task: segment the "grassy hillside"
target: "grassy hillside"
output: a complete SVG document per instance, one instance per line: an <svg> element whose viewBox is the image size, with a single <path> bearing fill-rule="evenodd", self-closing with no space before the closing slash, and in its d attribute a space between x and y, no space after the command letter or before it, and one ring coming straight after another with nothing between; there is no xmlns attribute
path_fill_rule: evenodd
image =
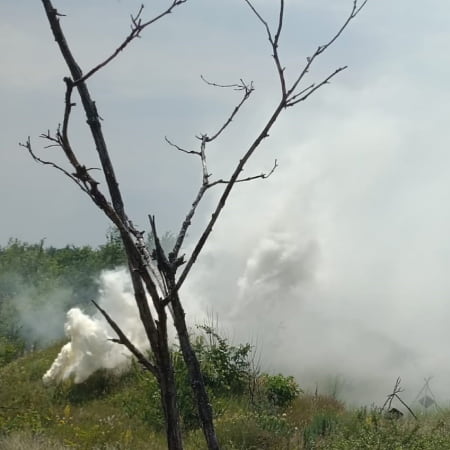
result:
<svg viewBox="0 0 450 450"><path fill-rule="evenodd" d="M12 362L0 369L0 449L58 449L62 448L83 449L165 449L158 401L152 378L138 367L134 367L126 374L116 375L99 372L82 384L76 385L68 381L64 385L45 387L40 379L59 351L59 345L45 350L31 353ZM341 403L329 397L301 394L290 405L274 408L273 404L259 400L251 402L248 393L215 396L214 406L216 411L218 433L224 449L397 449L450 449L450 413L443 412L429 416L420 416L418 421L411 418L390 419L373 410L346 411ZM204 449L201 433L195 426L185 424L186 449Z"/></svg>
<svg viewBox="0 0 450 450"><path fill-rule="evenodd" d="M135 365L126 374L115 374L100 371L78 386L68 379L63 385L43 386L42 377L57 355L62 344L32 352L28 350L47 346L48 341L62 336L62 326L67 308L76 305L89 309L88 301L98 290L98 275L102 269L114 267L123 263L124 257L119 237L111 231L105 244L97 248L68 246L60 249L44 246L44 242L29 244L13 240L0 249L0 450L103 449L166 449L158 390L154 378ZM419 421L407 416L398 420L387 417L374 409L346 410L343 404L331 397L301 393L296 381L290 376L259 374L252 365L252 348L248 345L233 346L215 333L211 327L202 326L193 341L213 404L218 435L224 450L331 449L431 450L450 449L450 412L445 411L429 416L419 416ZM175 347L174 355L179 401L187 450L203 450L204 444L184 364ZM48 334L51 318L59 324L60 334ZM42 333L36 334L36 324Z"/></svg>

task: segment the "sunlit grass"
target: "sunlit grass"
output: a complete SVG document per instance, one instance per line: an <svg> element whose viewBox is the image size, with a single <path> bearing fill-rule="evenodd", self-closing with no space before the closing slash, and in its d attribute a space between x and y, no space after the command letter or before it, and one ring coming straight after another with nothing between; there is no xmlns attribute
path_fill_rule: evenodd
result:
<svg viewBox="0 0 450 450"><path fill-rule="evenodd" d="M44 386L41 379L60 349L60 344L48 349L29 354L10 363L0 369L0 449L11 450L102 449L106 450L151 449L158 450L166 448L165 438L158 401L151 376L145 373L138 367L133 367L129 373L118 376L100 371L83 383L77 385L69 380L58 386ZM257 408L245 394L232 394L214 398L217 434L224 450L277 450L324 449L347 450L362 449L429 450L450 449L450 410L444 410L430 414L418 414L418 421L409 416L398 419L389 418L375 409L347 410L344 404L329 396L301 394L288 406L281 408L262 402ZM194 428L184 428L186 450L205 450L202 432Z"/></svg>

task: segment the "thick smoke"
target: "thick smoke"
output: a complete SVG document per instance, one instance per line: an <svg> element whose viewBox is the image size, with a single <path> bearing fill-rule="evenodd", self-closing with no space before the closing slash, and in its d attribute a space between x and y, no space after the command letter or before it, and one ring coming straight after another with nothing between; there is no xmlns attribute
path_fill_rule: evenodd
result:
<svg viewBox="0 0 450 450"><path fill-rule="evenodd" d="M416 397L427 377L432 376L431 387L444 407L450 398L448 344L450 334L448 330L450 279L447 272L450 247L447 237L450 217L442 205L448 204L448 173L445 164L431 172L421 157L419 130L365 105L363 95L361 107L338 129L332 128L333 118L325 118L316 128L311 122L309 132L298 147L292 147L293 136L281 130L280 136L288 136L286 142L275 142L280 163L272 178L260 183L240 184L181 292L190 326L216 314L221 327L238 342L253 342L261 354L262 370L296 375L302 388L337 394L341 398L358 404L383 403L399 375L403 381L404 399L410 401ZM120 309L107 308L113 317L120 317ZM333 104L343 99L330 98ZM328 131L321 136L321 127ZM115 351L124 352L119 346Z"/></svg>
<svg viewBox="0 0 450 450"><path fill-rule="evenodd" d="M292 147L293 136L286 131L287 141L274 146L282 149L279 168L269 182L241 188L219 223L183 294L198 308L217 314L221 323L237 340L255 342L260 352L263 369L294 374L303 388L336 393L341 399L360 404L383 403L399 375L402 379L405 401L414 399L427 377L432 376L431 387L444 406L450 397L448 343L450 336L448 329L450 280L447 273L450 248L443 229L449 226L449 215L441 209L448 196L448 175L441 170L428 173L413 138L418 132L395 118L361 108L338 130L325 120L319 125L328 131L321 137L320 128L311 124L310 137L306 136L298 147Z"/></svg>
<svg viewBox="0 0 450 450"><path fill-rule="evenodd" d="M67 336L70 340L62 349L50 368L43 377L44 382L60 381L73 376L74 383L80 383L87 379L91 374L100 369L108 369L119 371L127 368L131 360L131 355L124 347L109 340L116 337L103 317L98 312L91 317L78 308L73 308L68 311L64 328ZM138 314L131 288L130 279L125 269L103 272L100 278L101 285L100 290L99 303L121 327L124 332L139 349L144 350L148 347L143 328L138 319Z"/></svg>

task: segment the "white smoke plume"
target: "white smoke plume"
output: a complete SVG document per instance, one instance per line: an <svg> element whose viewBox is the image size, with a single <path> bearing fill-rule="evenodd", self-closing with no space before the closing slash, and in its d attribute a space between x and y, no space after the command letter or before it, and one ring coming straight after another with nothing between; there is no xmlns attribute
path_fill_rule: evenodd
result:
<svg viewBox="0 0 450 450"><path fill-rule="evenodd" d="M432 376L431 386L442 407L450 401L450 362L448 347L450 336L448 321L450 316L448 263L450 246L446 235L450 221L448 211L442 207L448 199L448 174L441 170L427 172L420 145L413 142L412 135L419 142L419 132L401 121L361 106L345 126L333 130L324 118L319 127L311 126L311 137L302 137L301 145L292 146L294 125L284 134L289 137L279 143L280 165L270 182L239 187L239 193L221 218L183 293L189 304L195 303L217 315L222 326L230 331L236 341L256 343L264 370L294 374L303 388L314 391L317 383L319 392L334 391L337 383L340 398L359 404L383 404L397 377L401 376L405 400L410 401L416 397L427 377ZM320 126L328 130L326 135L320 135Z"/></svg>
<svg viewBox="0 0 450 450"><path fill-rule="evenodd" d="M75 383L81 383L97 370L104 368L118 371L127 368L131 360L131 355L124 346L114 343L109 339L117 337L100 313L96 313L91 317L78 308L72 308L67 313L65 328L65 332L70 341L64 345L56 359L43 377L44 383L57 382L72 377ZM100 280L101 284L98 303L107 310L110 315L119 325L132 342L142 351L148 348L143 328L139 320L129 277L125 269L106 271L101 274Z"/></svg>
<svg viewBox="0 0 450 450"><path fill-rule="evenodd" d="M398 376L402 377L405 400L415 399L426 377L433 376L431 388L444 407L450 398L450 359L448 355L450 304L450 279L448 272L450 245L447 238L450 216L443 206L448 204L448 175L445 164L428 173L421 157L420 131L379 111L367 109L363 97L357 114L349 114L348 124L335 130L326 118L302 140L302 144L293 148L289 142L277 142L282 163L268 182L239 185L239 194L233 197L182 289L181 296L187 311L187 324L194 325L211 313L218 316L220 326L231 334L236 342L255 342L264 370L295 375L302 388L324 392L337 385L341 398L360 404L383 403ZM121 317L120 307L105 307L114 319ZM329 131L321 136L319 126ZM124 349L118 346L114 351L123 353Z"/></svg>

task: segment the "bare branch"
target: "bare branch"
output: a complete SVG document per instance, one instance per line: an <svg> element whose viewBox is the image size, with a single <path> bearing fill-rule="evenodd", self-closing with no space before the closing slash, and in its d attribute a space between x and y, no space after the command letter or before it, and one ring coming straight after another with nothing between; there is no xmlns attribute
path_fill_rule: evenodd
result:
<svg viewBox="0 0 450 450"><path fill-rule="evenodd" d="M98 71L109 63L135 39L139 37L141 32L147 27L172 12L174 8L186 2L188 0L173 0L172 4L168 8L152 19L142 23L141 15L144 8L143 3L139 8L138 12L135 16L131 15L131 31L111 55L102 62L90 70L84 75L74 81L74 85L85 81Z"/></svg>
<svg viewBox="0 0 450 450"><path fill-rule="evenodd" d="M88 189L81 183L79 178L76 175L69 172L65 169L54 162L45 160L37 156L33 150L31 145L30 136L25 143L19 143L19 146L25 148L32 157L34 161L44 165L48 165L56 169L61 172L77 184L84 192L88 193ZM51 146L59 146L59 144L52 144ZM47 138L46 134L40 136Z"/></svg>
<svg viewBox="0 0 450 450"><path fill-rule="evenodd" d="M187 231L190 225L191 225L192 219L200 202L209 186L202 184L193 203L191 208L187 214L182 224L175 243L173 250L169 254L169 259L172 263L177 257L178 259L179 252L185 239Z"/></svg>
<svg viewBox="0 0 450 450"><path fill-rule="evenodd" d="M353 3L351 11L347 17L343 24L327 43L319 46L316 50L311 56L307 58L307 62L303 69L286 94L288 98L293 95L297 87L309 70L316 58L323 53L338 39L349 24L359 13L366 4L368 0L364 0L361 5L358 6L358 0L353 0Z"/></svg>
<svg viewBox="0 0 450 450"><path fill-rule="evenodd" d="M188 154L194 154L200 156L201 156L201 153L199 151L187 150L184 149L180 147L172 142L166 137L165 136L165 140L168 144L176 149L181 152Z"/></svg>
<svg viewBox="0 0 450 450"><path fill-rule="evenodd" d="M209 142L209 137L205 134L200 137L201 141L200 153L202 165L202 175L203 185L207 185L208 183L209 178L210 174L208 173L206 159L206 142Z"/></svg>
<svg viewBox="0 0 450 450"><path fill-rule="evenodd" d="M277 47L278 44L282 29L283 25L284 11L284 0L280 0L279 18L278 23L278 27L276 32L275 34L274 43Z"/></svg>
<svg viewBox="0 0 450 450"><path fill-rule="evenodd" d="M200 77L207 85L215 87L226 88L231 88L236 91L245 90L247 87L246 82L245 84L241 78L240 83L228 84L221 84L209 81L202 75L200 75Z"/></svg>
<svg viewBox="0 0 450 450"><path fill-rule="evenodd" d="M259 20L263 25L265 27L268 38L271 44L274 42L270 28L266 20L264 20L260 13L259 13L250 1L251 0L244 0Z"/></svg>
<svg viewBox="0 0 450 450"><path fill-rule="evenodd" d="M284 9L284 0L280 0L280 5L279 16L278 27L276 32L274 41L272 42L273 56L276 66L280 82L283 99L286 95L286 82L284 74L284 68L282 67L278 52L278 44L282 29L283 25Z"/></svg>
<svg viewBox="0 0 450 450"><path fill-rule="evenodd" d="M167 283L167 280L172 277L173 270L162 246L157 231L155 217L150 215L148 216L155 246L152 256L152 258L156 261L158 270L164 277L164 282ZM165 286L165 296L168 293L167 284Z"/></svg>
<svg viewBox="0 0 450 450"><path fill-rule="evenodd" d="M312 84L298 92L297 94L293 95L289 98L289 101L292 101L305 94L310 90L314 88L316 85L317 84L313 83Z"/></svg>
<svg viewBox="0 0 450 450"><path fill-rule="evenodd" d="M211 83L202 78L208 84L212 86L228 88L234 88L234 90L239 90L244 92L243 97L238 105L234 109L231 114L227 119L220 129L211 137L207 137L206 142L210 142L216 139L227 127L232 121L242 106L248 99L254 90L253 81L248 84L241 79L240 84L226 85L220 85L215 83Z"/></svg>
<svg viewBox="0 0 450 450"><path fill-rule="evenodd" d="M305 100L317 90L323 86L323 85L328 84L331 79L339 73L347 68L349 66L344 66L337 69L322 81L320 83L311 85L297 94L289 98L286 102L285 106L290 107L296 105L296 104Z"/></svg>
<svg viewBox="0 0 450 450"><path fill-rule="evenodd" d="M115 332L119 338L112 341L123 345L135 356L137 360L141 365L147 369L159 380L160 376L158 368L153 364L134 346L114 320L110 317L108 313L102 308L93 300L91 300L92 302L98 310L104 317L108 323Z"/></svg>
<svg viewBox="0 0 450 450"><path fill-rule="evenodd" d="M65 102L65 109L63 119L62 133L62 137L64 141L69 142L68 135L68 127L70 116L71 111L73 106L75 106L75 103L72 103L71 98L73 87L73 83L71 79L65 76L64 81L66 85Z"/></svg>
<svg viewBox="0 0 450 450"><path fill-rule="evenodd" d="M234 182L237 183L252 181L258 179L266 179L270 177L274 172L278 166L278 164L277 160L275 160L274 165L271 170L267 173L262 173L258 175L251 176L244 178L238 179ZM230 183L230 180L225 180L221 179L216 181L209 184L208 187L209 188L219 184L226 184Z"/></svg>
<svg viewBox="0 0 450 450"><path fill-rule="evenodd" d="M192 205L192 206L183 222L179 232L173 249L169 255L169 261L174 262L178 259L179 263L177 267L184 263L184 258L179 259L178 255L185 238L188 229L191 224L192 219L201 200L204 194L209 187L209 179L210 175L207 170L206 153L206 144L209 138L204 134L197 137L201 142L200 152L195 152L200 156L202 164L202 184Z"/></svg>
<svg viewBox="0 0 450 450"><path fill-rule="evenodd" d="M250 158L261 143L268 135L270 130L285 107L284 99L282 99L269 119L263 129L240 160L232 174L227 184L208 223L203 232L177 281L176 287L177 291L181 287L211 233L214 226L224 207L232 189L249 158ZM190 212L191 219L193 214L198 203L194 205ZM199 191L197 198L202 196L205 189Z"/></svg>
<svg viewBox="0 0 450 450"><path fill-rule="evenodd" d="M53 162L44 160L36 155L33 151L29 137L26 143L19 143L19 146L26 148L33 160L44 165L48 165L60 171L78 185L82 191L88 194L97 206L99 206L119 229L123 229L123 225L119 218L112 207L103 195L98 188L98 184L88 173L89 169L84 166L79 166L77 173L71 173L65 169ZM39 137L46 139L56 140L49 135L44 134ZM58 145L60 148L60 144L54 144L54 146Z"/></svg>
<svg viewBox="0 0 450 450"><path fill-rule="evenodd" d="M416 420L418 420L417 416L415 414L409 406L403 401L399 395L396 395L396 397L407 409L410 413L415 419Z"/></svg>
<svg viewBox="0 0 450 450"><path fill-rule="evenodd" d="M338 31L325 45L319 46L317 50L318 54L322 53L338 39L342 33L347 27L351 20L355 18L366 4L368 0L364 0L361 5L358 6L358 0L353 0L353 4L352 9L346 20Z"/></svg>
<svg viewBox="0 0 450 450"><path fill-rule="evenodd" d="M388 395L386 401L380 411L384 411L386 408L388 412L390 412L392 405L392 403L395 398L401 402L407 409L416 420L418 420L417 417L408 405L403 401L399 395L403 390L400 386L401 381L401 377L398 377L395 383L394 388L392 393Z"/></svg>
<svg viewBox="0 0 450 450"><path fill-rule="evenodd" d="M278 45L283 25L284 13L284 0L280 0L280 5L277 30L274 38L267 22L260 14L249 0L244 0L263 25L266 31L273 52L272 56L274 59L278 74L283 98L287 97L286 96L286 82L284 74L284 68L281 63L279 56L278 49Z"/></svg>

